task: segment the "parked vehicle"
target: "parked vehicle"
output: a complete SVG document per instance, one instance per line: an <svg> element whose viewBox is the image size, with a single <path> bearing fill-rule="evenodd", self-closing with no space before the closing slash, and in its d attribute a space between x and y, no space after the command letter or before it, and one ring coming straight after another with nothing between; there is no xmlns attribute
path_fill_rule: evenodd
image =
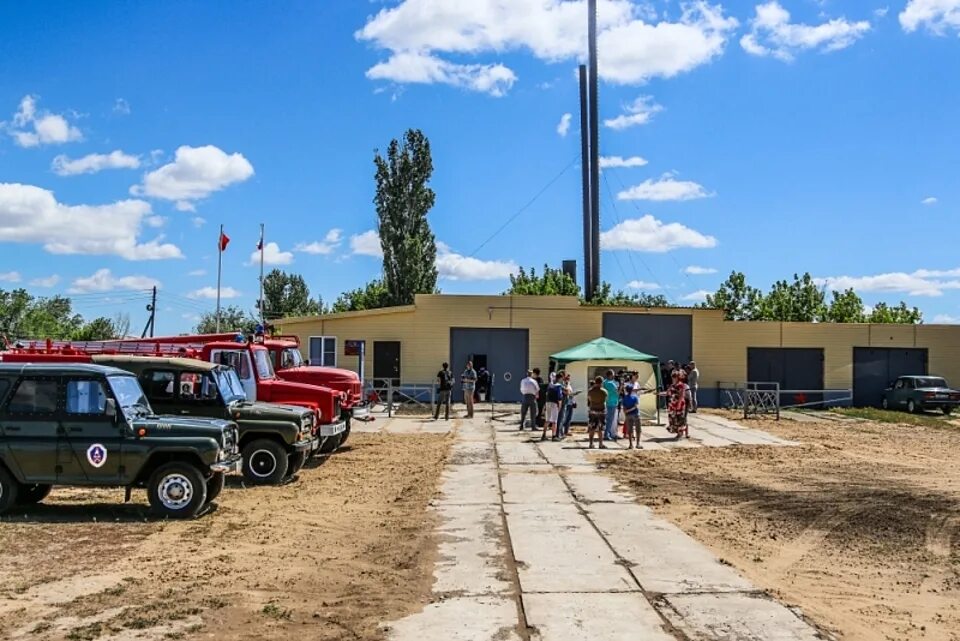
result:
<svg viewBox="0 0 960 641"><path fill-rule="evenodd" d="M238 428L232 421L155 415L135 375L118 369L94 364L60 363L52 364L0 364L0 514L18 505L35 504L45 499L54 485L92 487L125 486L128 500L133 488L145 488L152 510L158 515L173 518L192 518L221 493L226 475L240 473L241 459L238 449Z"/></svg>
<svg viewBox="0 0 960 641"><path fill-rule="evenodd" d="M950 414L960 402L960 391L950 388L946 380L942 377L932 376L909 375L899 377L884 391L881 404L884 409L905 409L911 413L924 410L939 409L945 414Z"/></svg>

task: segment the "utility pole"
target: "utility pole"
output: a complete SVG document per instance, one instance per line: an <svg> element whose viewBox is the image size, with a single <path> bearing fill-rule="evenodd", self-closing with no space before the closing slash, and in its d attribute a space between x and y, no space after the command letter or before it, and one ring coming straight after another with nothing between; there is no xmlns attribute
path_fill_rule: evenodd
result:
<svg viewBox="0 0 960 641"><path fill-rule="evenodd" d="M156 306L157 288L155 285L152 289L152 298L151 303L146 306L146 310L150 312L150 315L142 333L141 338L146 338L148 331L151 338L154 336L155 319L156 311Z"/></svg>
<svg viewBox="0 0 960 641"><path fill-rule="evenodd" d="M593 297L593 262L590 169L591 164L590 155L590 132L588 106L588 85L586 65L579 65L580 105L581 153L583 208L583 235L584 257L583 267L584 285L583 291L586 300L590 301Z"/></svg>
<svg viewBox="0 0 960 641"><path fill-rule="evenodd" d="M591 208L592 278L589 301L600 286L600 228L599 169L598 95L597 25L597 0L588 0L588 26L590 109L590 140Z"/></svg>

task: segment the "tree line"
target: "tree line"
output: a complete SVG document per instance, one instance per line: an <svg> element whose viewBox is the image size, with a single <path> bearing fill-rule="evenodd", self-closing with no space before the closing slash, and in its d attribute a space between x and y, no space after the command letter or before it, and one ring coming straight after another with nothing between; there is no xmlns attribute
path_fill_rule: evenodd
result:
<svg viewBox="0 0 960 641"><path fill-rule="evenodd" d="M74 312L71 299L63 296L35 297L24 289L19 288L8 291L0 288L0 347L6 347L6 342L21 339L62 339L82 341L104 340L126 336L130 327L129 317L121 313L112 318L100 317L87 321L79 314Z"/></svg>

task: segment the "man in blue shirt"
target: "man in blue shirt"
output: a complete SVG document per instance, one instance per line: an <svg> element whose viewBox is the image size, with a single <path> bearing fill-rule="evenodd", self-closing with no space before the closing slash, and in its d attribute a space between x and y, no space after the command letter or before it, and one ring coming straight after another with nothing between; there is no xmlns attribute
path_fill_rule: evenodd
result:
<svg viewBox="0 0 960 641"><path fill-rule="evenodd" d="M617 412L620 400L619 393L619 385L614 379L614 371L607 369L603 387L607 392L605 427L604 438L613 441L617 440L616 432Z"/></svg>

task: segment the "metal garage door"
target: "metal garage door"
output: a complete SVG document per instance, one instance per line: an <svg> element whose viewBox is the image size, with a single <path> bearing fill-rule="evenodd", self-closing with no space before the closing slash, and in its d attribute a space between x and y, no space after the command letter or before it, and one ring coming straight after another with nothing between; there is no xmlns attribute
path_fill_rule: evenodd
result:
<svg viewBox="0 0 960 641"><path fill-rule="evenodd" d="M876 348L854 347L853 387L853 404L857 407L879 406L882 393L891 381L902 375L916 374L923 375L928 374L928 349Z"/></svg>
<svg viewBox="0 0 960 641"><path fill-rule="evenodd" d="M670 360L686 363L692 360L692 315L642 314L605 313L603 317L603 336L648 354L656 356L663 362Z"/></svg>
<svg viewBox="0 0 960 641"><path fill-rule="evenodd" d="M462 392L459 388L459 378L468 360L473 359L475 368L485 367L494 375L493 396L497 401L512 402L520 401L519 385L527 370L529 333L527 329L489 329L451 328L451 340L450 365L455 377L454 399L462 402Z"/></svg>
<svg viewBox="0 0 960 641"><path fill-rule="evenodd" d="M812 391L824 389L824 352L822 348L756 348L750 347L747 351L747 372L748 382L765 382L778 383L781 390L796 390L781 395L781 405L794 405L819 402L823 400L823 394Z"/></svg>

